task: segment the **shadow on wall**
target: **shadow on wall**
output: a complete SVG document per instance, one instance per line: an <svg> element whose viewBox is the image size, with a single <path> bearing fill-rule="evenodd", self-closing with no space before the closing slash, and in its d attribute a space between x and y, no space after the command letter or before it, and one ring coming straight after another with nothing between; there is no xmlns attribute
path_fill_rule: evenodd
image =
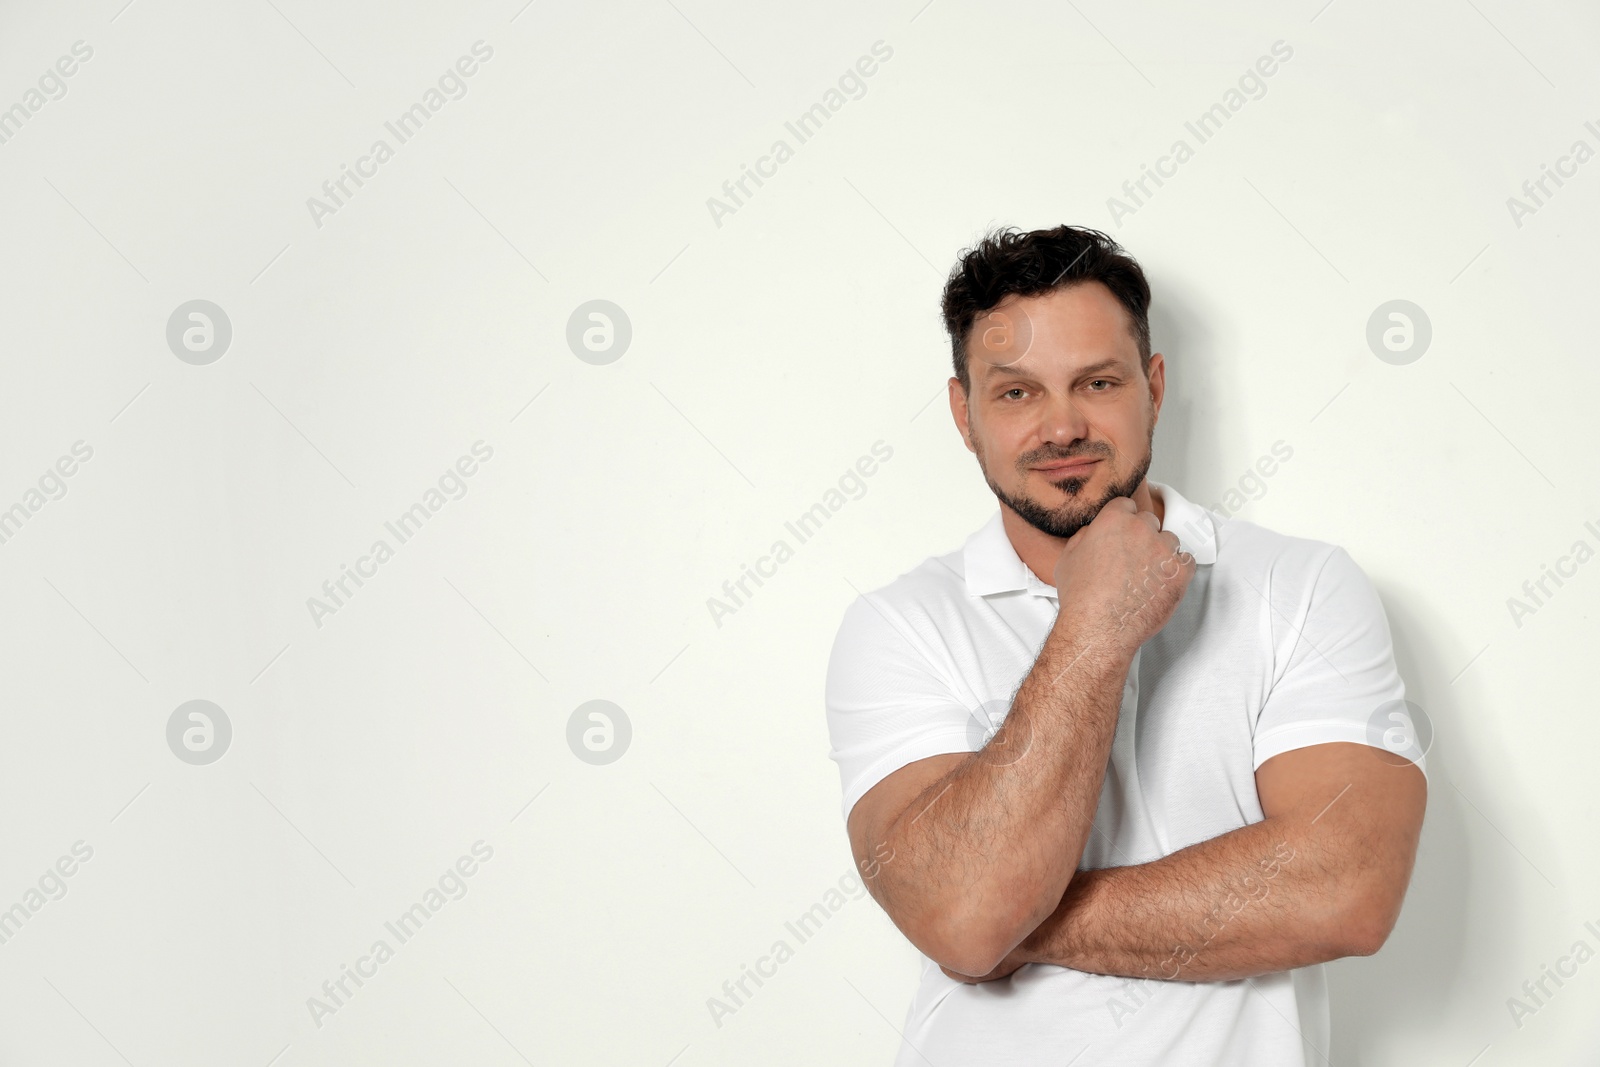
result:
<svg viewBox="0 0 1600 1067"><path fill-rule="evenodd" d="M1488 821L1506 825L1476 797L1470 803L1452 783L1452 775L1462 783L1484 781L1495 772L1465 745L1454 743L1457 705L1472 706L1460 698L1486 664L1476 663L1451 686L1445 681L1462 669L1458 662L1448 662L1421 637L1436 629L1396 597L1382 597L1393 635L1398 670L1407 683L1407 698L1422 707L1433 724L1436 738L1428 753L1428 805L1412 879L1399 920L1386 945L1372 957L1350 957L1327 964L1332 1040L1331 1061L1345 1067L1393 1062L1398 1049L1437 1049L1438 1062L1467 1063L1490 1045L1500 1045L1516 1032L1504 1003L1520 980L1517 918L1540 904L1532 884L1550 891L1542 910L1553 913L1557 895ZM1552 920L1551 946L1562 943L1559 925ZM1464 956L1470 938L1473 959L1469 974ZM1517 844L1524 852L1536 841Z"/></svg>
<svg viewBox="0 0 1600 1067"><path fill-rule="evenodd" d="M1208 507L1216 489L1226 483L1228 472L1223 470L1225 453L1242 454L1249 446L1241 440L1241 433L1229 425L1230 414L1221 398L1238 395L1232 381L1220 380L1216 326L1196 299L1187 291L1181 278L1151 277L1152 301L1149 315L1152 350L1163 354L1166 365L1166 391L1152 444L1153 458L1149 478L1175 487L1186 499Z"/></svg>
<svg viewBox="0 0 1600 1067"><path fill-rule="evenodd" d="M1457 706L1473 707L1463 698L1487 664L1475 664L1451 686L1446 681L1462 669L1459 661L1445 662L1438 648L1423 643L1438 628L1397 598L1384 597L1399 671L1407 683L1406 696L1427 712L1439 738L1428 752L1428 807L1413 876L1397 926L1382 951L1370 958L1346 958L1327 965L1332 1046L1327 1061L1346 1067L1393 1062L1398 1049L1438 1048L1439 1062L1466 1063L1487 1046L1509 1043L1517 1032L1504 1002L1522 981L1527 951L1518 947L1519 926L1537 924L1551 949L1572 943L1558 895L1484 818L1505 824L1475 796L1470 804L1451 783L1452 769L1463 784L1488 781L1495 770L1462 744L1451 745ZM1167 390L1153 445L1152 479L1175 486L1190 500L1207 507L1231 483L1231 457L1251 454L1260 444L1247 439L1231 399L1243 394L1220 355L1238 343L1236 331L1215 316L1180 278L1152 277L1151 333L1153 350L1163 353L1167 366ZM1535 855L1551 855L1538 840L1516 846ZM1474 974L1463 973L1465 946L1470 935ZM1472 1025L1448 1030L1440 1025L1465 1014Z"/></svg>

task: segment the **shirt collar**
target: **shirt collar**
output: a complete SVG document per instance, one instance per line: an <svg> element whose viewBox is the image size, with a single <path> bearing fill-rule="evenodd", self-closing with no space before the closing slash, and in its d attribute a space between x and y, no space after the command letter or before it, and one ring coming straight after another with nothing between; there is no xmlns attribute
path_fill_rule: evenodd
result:
<svg viewBox="0 0 1600 1067"><path fill-rule="evenodd" d="M969 537L963 548L963 562L967 591L974 596L1025 590L1040 595L1056 597L1056 589L1041 580L1020 560L1005 531L1001 513L998 508L989 521ZM1180 548L1192 554L1197 564L1214 564L1217 554L1215 525L1208 511L1188 500L1170 486L1147 479L1146 484L1160 496L1163 506L1162 529L1173 533L1178 537Z"/></svg>

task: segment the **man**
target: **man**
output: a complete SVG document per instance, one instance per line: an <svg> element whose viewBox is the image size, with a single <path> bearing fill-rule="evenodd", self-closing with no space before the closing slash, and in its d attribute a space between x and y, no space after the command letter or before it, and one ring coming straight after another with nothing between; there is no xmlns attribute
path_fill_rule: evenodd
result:
<svg viewBox="0 0 1600 1067"><path fill-rule="evenodd" d="M1165 385L1163 355L1150 352L1147 283L1139 265L1102 232L1065 226L1031 233L995 232L963 256L944 290L943 313L952 341L951 411L1000 508L958 551L930 559L847 608L827 667L826 702L833 757L840 767L849 840L872 895L925 958L896 1065L1297 1065L1324 1062L1329 1036L1323 961L1378 951L1395 923L1412 867L1427 794L1421 751L1385 748L1406 708L1385 616L1371 583L1344 549L1219 516L1146 476Z"/></svg>

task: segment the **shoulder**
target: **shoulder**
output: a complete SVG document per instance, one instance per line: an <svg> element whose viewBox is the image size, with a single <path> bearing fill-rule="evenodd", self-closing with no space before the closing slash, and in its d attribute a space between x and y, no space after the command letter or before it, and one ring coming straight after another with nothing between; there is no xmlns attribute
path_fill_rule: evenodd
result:
<svg viewBox="0 0 1600 1067"><path fill-rule="evenodd" d="M1243 519L1225 517L1219 513L1211 512L1217 530L1218 568L1231 577L1267 582L1275 587L1290 587L1309 591L1325 569L1355 567L1354 561L1342 546L1324 540L1286 534Z"/></svg>
<svg viewBox="0 0 1600 1067"><path fill-rule="evenodd" d="M1345 547L1329 541L1280 533L1245 520L1219 520L1218 572L1212 584L1237 585L1237 596L1226 598L1234 603L1256 603L1268 629L1280 643L1298 647L1310 631L1313 648L1328 653L1327 642L1363 633L1387 641L1388 627L1383 604L1374 583Z"/></svg>
<svg viewBox="0 0 1600 1067"><path fill-rule="evenodd" d="M883 585L860 593L846 607L839 625L835 649L848 642L885 636L894 630L908 636L940 627L942 623L960 614L963 602L967 597L962 547L930 557Z"/></svg>

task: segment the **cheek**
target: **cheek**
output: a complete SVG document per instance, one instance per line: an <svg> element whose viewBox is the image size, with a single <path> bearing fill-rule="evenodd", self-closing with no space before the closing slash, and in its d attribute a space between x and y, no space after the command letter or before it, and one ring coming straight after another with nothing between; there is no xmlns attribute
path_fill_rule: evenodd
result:
<svg viewBox="0 0 1600 1067"><path fill-rule="evenodd" d="M1014 416L990 411L985 413L976 426L971 427L974 442L985 456L995 460L1007 461L1019 451L1019 443L1028 437L1028 431Z"/></svg>
<svg viewBox="0 0 1600 1067"><path fill-rule="evenodd" d="M1127 412L1100 420L1102 437L1119 456L1138 455L1144 450L1152 427L1138 412Z"/></svg>

